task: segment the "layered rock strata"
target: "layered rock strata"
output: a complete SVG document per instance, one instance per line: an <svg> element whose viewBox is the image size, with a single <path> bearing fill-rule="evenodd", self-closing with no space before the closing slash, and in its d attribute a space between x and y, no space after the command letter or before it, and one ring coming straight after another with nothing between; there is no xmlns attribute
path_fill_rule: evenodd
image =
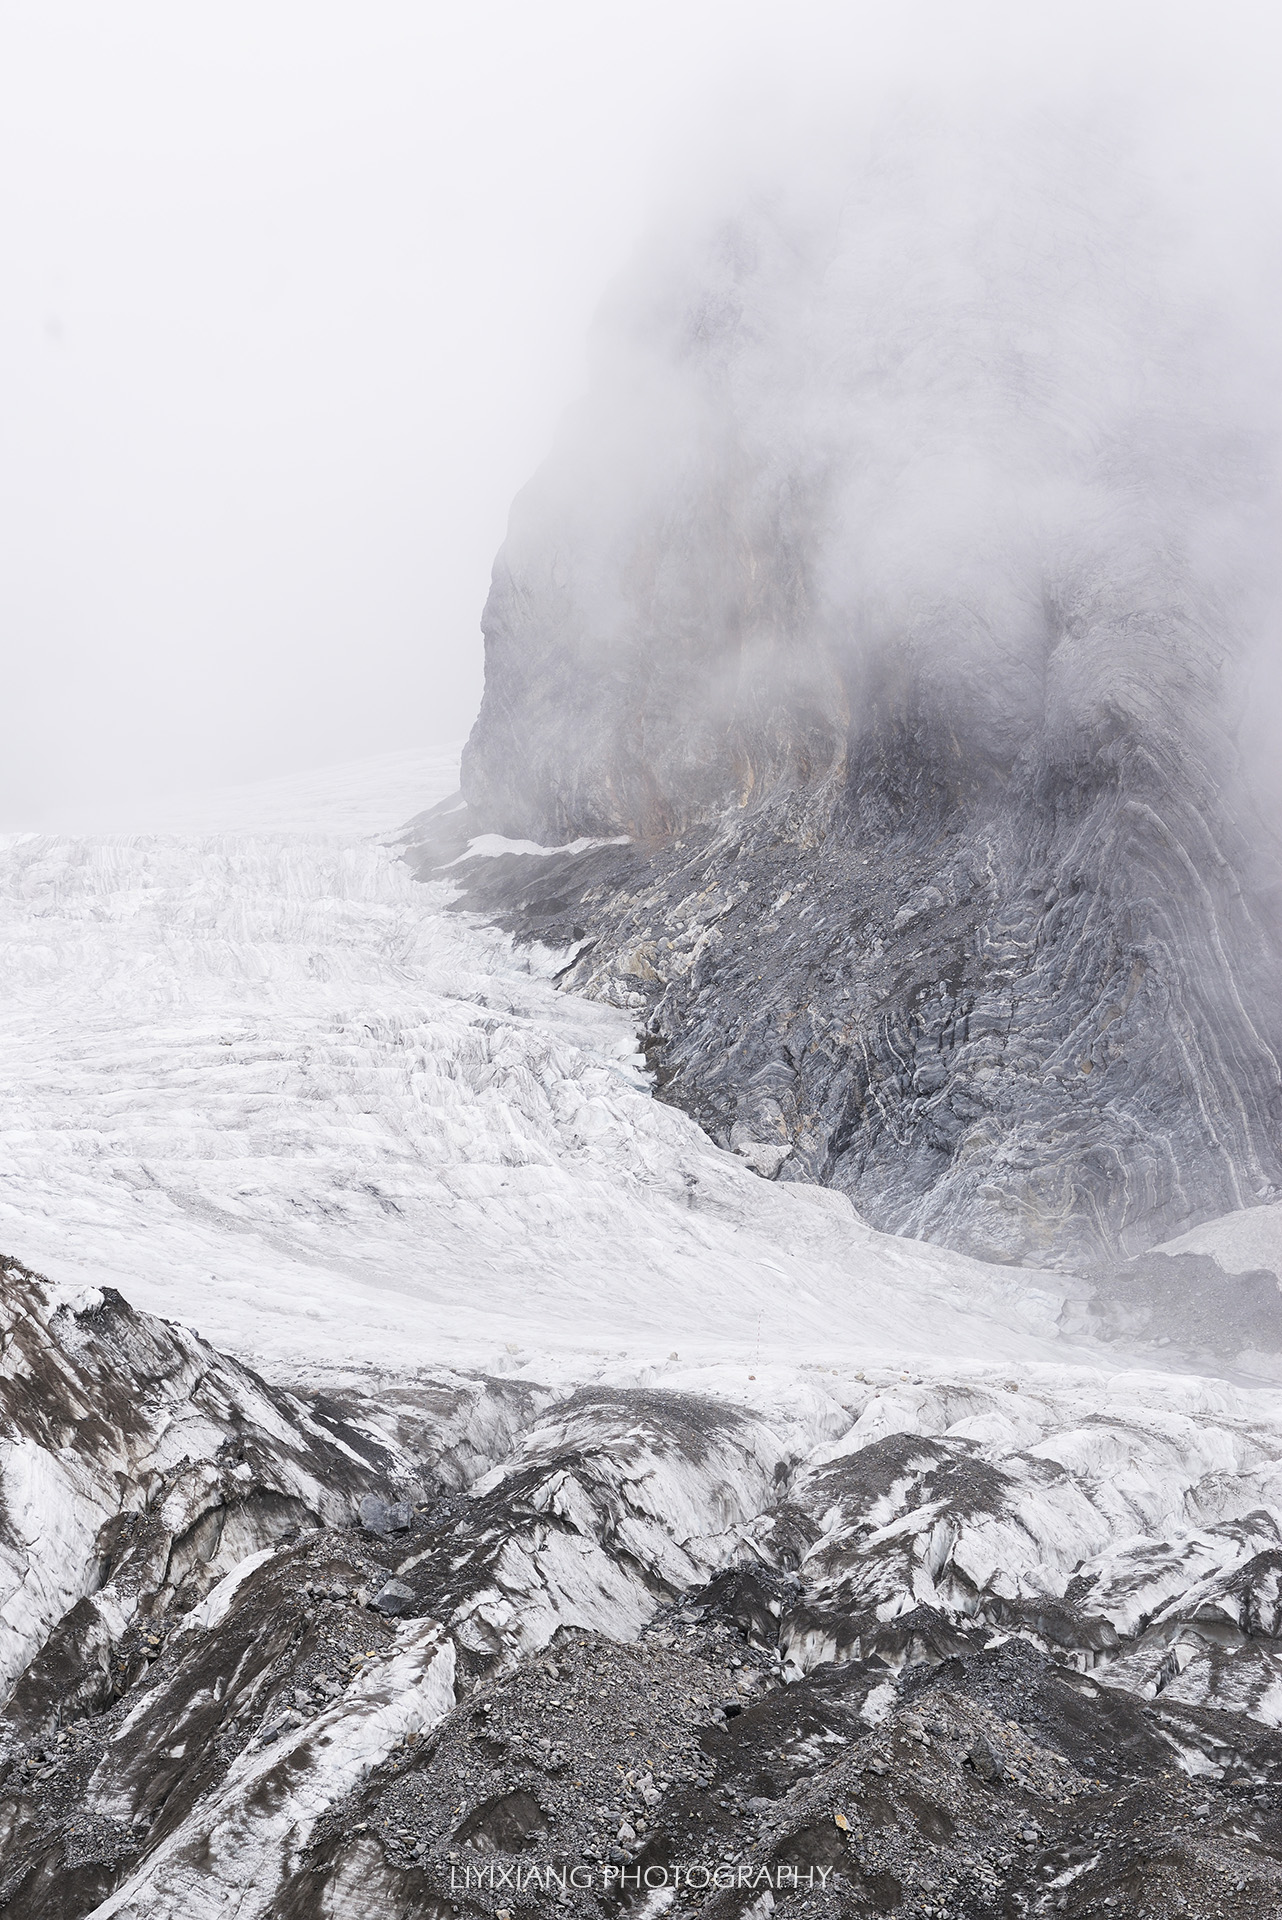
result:
<svg viewBox="0 0 1282 1920"><path fill-rule="evenodd" d="M593 385L550 460L516 502L485 615L487 692L464 759L462 800L410 834L419 871L450 867L467 900L524 933L579 948L565 984L635 1009L663 1091L765 1173L837 1185L875 1225L1003 1259L1108 1258L1140 1250L1208 1216L1271 1199L1282 1183L1281 874L1234 741L1256 623L1269 441L1248 395L1250 346L1187 291L1122 156L1055 129L938 135L918 126L863 156L835 155L828 184L799 207L780 192L648 256L606 306ZM971 177L974 208L951 197Z"/></svg>

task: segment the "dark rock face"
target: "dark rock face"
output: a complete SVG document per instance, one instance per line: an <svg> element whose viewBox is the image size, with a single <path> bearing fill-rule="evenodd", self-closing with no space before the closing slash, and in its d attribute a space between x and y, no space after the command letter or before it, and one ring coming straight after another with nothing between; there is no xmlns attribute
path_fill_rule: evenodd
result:
<svg viewBox="0 0 1282 1920"><path fill-rule="evenodd" d="M56 1547L67 1588L100 1582L61 1616L31 1608L31 1653L15 1658L0 1724L0 1910L18 1920L81 1920L101 1903L134 1920L299 1920L558 1911L604 1920L672 1892L671 1910L720 1917L767 1911L825 1916L895 1912L989 1920L1022 1913L1273 1916L1282 1902L1282 1641L1275 1418L1221 1385L1212 1432L1195 1383L1063 1384L845 1379L813 1366L776 1410L653 1388L550 1389L442 1375L348 1402L280 1393L187 1334L111 1298L63 1301L13 1262L6 1268L3 1462L10 1611ZM71 1411L85 1440L78 1488L57 1491ZM44 1487L41 1541L15 1522L29 1485ZM208 1547L216 1515L232 1558L191 1550L193 1524ZM99 1515L97 1573L75 1558ZM96 1460L135 1462L95 1482ZM124 1535L147 1548L109 1562Z"/></svg>
<svg viewBox="0 0 1282 1920"><path fill-rule="evenodd" d="M68 1297L11 1259L0 1261L0 1432L7 1461L0 1517L0 1558L5 1594L0 1648L0 1682L6 1689L5 1737L40 1738L70 1714L100 1710L139 1678L162 1645L169 1615L189 1609L234 1565L307 1527L342 1522L363 1492L413 1475L413 1455L323 1400L310 1407L270 1386L181 1327L137 1313L111 1288Z"/></svg>
<svg viewBox="0 0 1282 1920"><path fill-rule="evenodd" d="M1173 312L1143 216L1118 213L1126 191L1053 138L985 161L999 216L973 230L933 228L942 163L895 151L889 169L842 178L845 199L806 222L772 206L691 242L685 257L648 260L606 317L599 383L515 508L485 615L487 693L463 762L466 811L419 825L414 856L424 872L480 831L559 844L628 835L629 847L459 865L468 900L524 933L586 946L565 984L635 1008L666 1096L767 1172L840 1186L874 1225L1009 1259L1133 1253L1196 1220L1271 1196L1282 1182L1282 919L1278 854L1251 803L1235 749L1263 448L1222 379L1213 318ZM1079 200L1074 212L1049 177L1063 166Z"/></svg>
<svg viewBox="0 0 1282 1920"><path fill-rule="evenodd" d="M928 835L919 817L880 839L830 830L815 844L789 837L786 803L657 848L479 861L451 870L464 884L463 906L487 911L512 930L557 944L585 943L563 984L634 1009L661 1092L764 1173L834 1184L878 1228L941 1240L988 1259L1103 1258L1144 1248L1200 1219L1276 1196L1282 1119L1275 1036L1281 979L1267 900L1251 900L1198 825L1207 867L1190 904L1185 853L1155 814L1116 791L1109 797L1110 825L1013 810L978 838L964 822Z"/></svg>

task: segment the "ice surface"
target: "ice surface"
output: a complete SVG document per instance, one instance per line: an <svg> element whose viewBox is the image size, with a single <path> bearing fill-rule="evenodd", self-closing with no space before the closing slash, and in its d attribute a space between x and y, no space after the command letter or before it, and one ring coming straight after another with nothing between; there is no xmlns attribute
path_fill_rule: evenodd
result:
<svg viewBox="0 0 1282 1920"><path fill-rule="evenodd" d="M189 1322L222 1347L285 1371L362 1367L396 1371L430 1360L549 1372L557 1355L578 1373L618 1362L672 1370L703 1356L733 1361L740 1380L768 1361L874 1354L897 1361L1071 1358L1054 1328L1065 1282L870 1232L833 1192L767 1183L652 1096L626 1015L557 992L550 979L563 956L516 950L505 936L445 909L452 890L413 883L390 830L455 787L455 759L424 752L166 804L150 832L10 836L0 843L0 943L8 991L0 1028L0 1117L8 1146L0 1174L0 1243L62 1283L117 1286L138 1305Z"/></svg>
<svg viewBox="0 0 1282 1920"><path fill-rule="evenodd" d="M1209 1255L1226 1272L1238 1274L1254 1270L1272 1271L1282 1282L1282 1202L1233 1211L1206 1222L1165 1243L1154 1251L1170 1254L1188 1253Z"/></svg>
<svg viewBox="0 0 1282 1920"><path fill-rule="evenodd" d="M425 1421L444 1420L492 1552L435 1618L417 1620L296 1738L249 1746L99 1910L147 1917L267 1909L315 1825L411 1732L449 1709L453 1646L519 1658L568 1622L635 1636L661 1593L774 1551L783 1473L806 1595L781 1640L788 1677L858 1653L852 1622L892 1627L914 1607L1051 1647L1110 1685L1282 1722L1282 1663L1275 1652L1282 1512L1282 1392L1180 1373L1058 1331L1071 1276L999 1267L867 1229L837 1193L763 1180L653 1096L627 1015L556 990L560 954L526 950L450 906L451 887L417 885L399 856L398 823L454 788L454 761L425 753L170 804L148 829L0 841L0 941L9 989L0 1023L0 1245L50 1275L60 1341L101 1360L104 1340L78 1325L107 1285L288 1380L419 1375ZM0 1573L15 1670L80 1596L92 1599L88 1651L119 1639L131 1616L112 1582L94 1593L100 1527L157 1465L191 1460L155 1511L161 1550L215 1500L231 1502L216 1404L254 1434L307 1413L173 1335L184 1357L140 1428L144 1461L88 1447L55 1455L14 1431L2 1462L16 1539ZM229 1526L187 1627L213 1669L226 1664L222 1639L280 1559L250 1524ZM129 1780L148 1778L154 1750L126 1728L91 1787L98 1811L126 1817ZM444 1373L446 1366L540 1380L515 1432L507 1386ZM1223 1244L1272 1221L1265 1208ZM612 1395L618 1384L681 1392Z"/></svg>
<svg viewBox="0 0 1282 1920"><path fill-rule="evenodd" d="M467 860L513 854L532 856L548 856L556 854L578 854L602 846L628 844L628 836L624 835L605 839L583 837L556 847L549 847L528 839L514 839L495 833L487 833L472 838L464 852L448 865L455 866Z"/></svg>

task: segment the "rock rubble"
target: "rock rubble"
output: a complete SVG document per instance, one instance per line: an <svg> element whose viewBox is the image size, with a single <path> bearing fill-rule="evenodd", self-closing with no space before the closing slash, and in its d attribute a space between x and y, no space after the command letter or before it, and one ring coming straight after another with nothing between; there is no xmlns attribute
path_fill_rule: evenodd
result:
<svg viewBox="0 0 1282 1920"><path fill-rule="evenodd" d="M814 1915L902 1913L928 1920L1008 1920L1009 1915L1270 1916L1282 1900L1282 1790L1279 1440L1264 1398L1211 1382L1126 1375L955 1379L810 1371L766 1407L684 1392L439 1378L348 1398L282 1394L184 1332L111 1300L68 1300L13 1262L7 1269L3 1463L10 1562L34 1553L11 1528L19 1488L57 1469L73 1393L79 1480L45 1507L45 1537L60 1542L64 1616L32 1612L0 1724L0 1913L211 1920L232 1902L246 1920L345 1920L375 1910L414 1917L652 1913ZM254 1493L227 1458L252 1458L256 1506L255 1533L238 1514ZM129 1541L127 1584L101 1543ZM180 1526L175 1488L203 1490Z"/></svg>

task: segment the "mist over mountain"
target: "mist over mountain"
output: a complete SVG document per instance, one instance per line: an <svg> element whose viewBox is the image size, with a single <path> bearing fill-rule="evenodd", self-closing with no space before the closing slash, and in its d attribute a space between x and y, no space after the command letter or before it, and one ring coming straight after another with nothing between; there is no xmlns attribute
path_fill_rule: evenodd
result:
<svg viewBox="0 0 1282 1920"><path fill-rule="evenodd" d="M0 1867L3 1920L521 1920L1009 1919L1274 1920L1282 1908L1282 911L1275 222L1247 169L1197 172L1197 140L1131 113L981 100L1008 40L930 7L903 17L960 100L784 126L698 167L600 312L589 388L515 507L486 612L486 694L466 755L418 749L131 808L108 830L0 835L0 1133ZM858 85L887 98L871 12L834 9L870 45ZM420 708L363 654L356 670L400 725ZM491 67L478 63L477 125L502 124ZM441 487L462 484L442 437L430 449ZM1055 63L1040 14L1027 16L1040 70ZM1139 31L1109 15L1100 54ZM810 59L789 10L787 60ZM449 596L424 565L444 633Z"/></svg>
<svg viewBox="0 0 1282 1920"><path fill-rule="evenodd" d="M448 816L448 850L483 832L560 847L586 837L629 844L462 867L471 895L523 930L586 943L566 983L637 1011L663 1092L767 1173L837 1185L878 1227L947 1241L990 1258L1107 1257L1140 1249L1206 1216L1271 1198L1279 1187L1279 844L1259 800L1269 768L1277 375L1266 323L1267 249L1237 250L1203 195L1159 192L1139 141L1102 111L962 114L920 105L813 145L782 184L758 177L735 204L655 238L601 312L592 387L515 506L485 615L486 696L463 761L467 813ZM1239 745L1249 707L1256 765Z"/></svg>

